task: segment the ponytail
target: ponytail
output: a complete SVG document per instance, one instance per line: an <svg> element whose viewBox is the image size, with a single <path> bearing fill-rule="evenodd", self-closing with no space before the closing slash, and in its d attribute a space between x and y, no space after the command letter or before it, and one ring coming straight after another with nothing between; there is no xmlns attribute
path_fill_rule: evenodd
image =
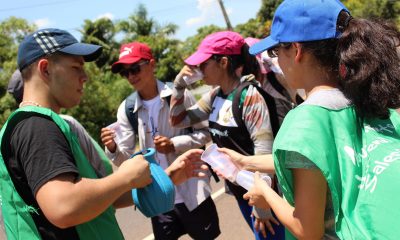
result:
<svg viewBox="0 0 400 240"><path fill-rule="evenodd" d="M244 59L243 66L242 76L251 74L255 75L256 79L259 79L261 76L261 69L256 57L256 56L250 54L249 51L249 45L246 43L242 46L241 51L241 58Z"/></svg>
<svg viewBox="0 0 400 240"><path fill-rule="evenodd" d="M229 61L227 70L229 75L234 78L240 78L241 76L236 76L236 71L239 67L243 67L242 73L241 74L242 76L251 74L255 75L256 78L261 76L261 71L260 66L255 56L250 54L249 51L249 47L246 43L242 46L240 55L213 55L218 63L222 57L227 57Z"/></svg>

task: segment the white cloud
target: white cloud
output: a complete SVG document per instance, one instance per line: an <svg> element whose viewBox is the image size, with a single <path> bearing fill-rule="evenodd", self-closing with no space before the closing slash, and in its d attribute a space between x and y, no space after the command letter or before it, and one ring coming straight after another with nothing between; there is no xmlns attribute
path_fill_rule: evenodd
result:
<svg viewBox="0 0 400 240"><path fill-rule="evenodd" d="M114 15L111 13L105 13L103 14L102 14L96 17L95 20L101 19L102 18L106 18L112 20L114 19Z"/></svg>
<svg viewBox="0 0 400 240"><path fill-rule="evenodd" d="M191 18L186 21L186 25L188 26L199 25L203 23L207 20L214 18L218 15L216 14L221 14L220 12L220 8L218 2L215 0L198 0L197 8L200 12L200 16Z"/></svg>
<svg viewBox="0 0 400 240"><path fill-rule="evenodd" d="M38 19L34 21L34 24L38 26L38 29L44 28L48 27L52 25L52 23L48 18L44 18L42 19Z"/></svg>

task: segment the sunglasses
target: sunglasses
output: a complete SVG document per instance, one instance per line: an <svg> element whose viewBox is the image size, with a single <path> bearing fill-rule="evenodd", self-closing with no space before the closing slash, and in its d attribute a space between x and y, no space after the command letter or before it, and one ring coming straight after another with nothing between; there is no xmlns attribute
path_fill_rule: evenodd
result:
<svg viewBox="0 0 400 240"><path fill-rule="evenodd" d="M204 71L205 68L211 60L213 60L219 62L223 56L221 55L212 55L209 59L205 61L198 65L197 64L197 68L198 68L202 71ZM227 55L226 57L228 57Z"/></svg>
<svg viewBox="0 0 400 240"><path fill-rule="evenodd" d="M291 43L279 43L279 44L275 46L275 47L268 50L267 51L267 52L269 56L269 57L273 58L278 57L279 52L279 48L281 47L285 48L289 48L291 45Z"/></svg>
<svg viewBox="0 0 400 240"><path fill-rule="evenodd" d="M131 65L129 68L124 68L120 71L120 75L123 77L128 78L130 74L132 75L136 75L140 73L141 71L141 66L149 63L151 61L144 61L139 63Z"/></svg>

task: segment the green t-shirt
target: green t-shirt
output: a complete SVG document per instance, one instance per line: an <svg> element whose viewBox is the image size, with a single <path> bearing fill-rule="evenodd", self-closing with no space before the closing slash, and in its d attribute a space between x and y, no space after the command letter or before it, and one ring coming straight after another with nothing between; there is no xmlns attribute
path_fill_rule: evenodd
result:
<svg viewBox="0 0 400 240"><path fill-rule="evenodd" d="M400 179L400 121L398 113L391 110L389 119L364 119L361 123L357 120L354 108L348 107L336 110L331 110L323 107L310 105L302 105L293 110L287 115L274 143L273 151L276 171L283 193L288 202L294 206L294 197L293 178L291 169L286 167L286 162L291 152L296 152L308 159L320 169L326 179L331 193L335 219L336 233L340 239L396 239L400 234L400 229L392 227L400 217L400 194L395 185Z"/></svg>

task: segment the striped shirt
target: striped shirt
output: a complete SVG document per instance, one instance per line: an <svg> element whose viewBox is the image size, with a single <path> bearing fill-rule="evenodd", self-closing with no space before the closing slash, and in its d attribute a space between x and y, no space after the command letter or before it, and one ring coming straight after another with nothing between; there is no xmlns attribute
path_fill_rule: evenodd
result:
<svg viewBox="0 0 400 240"><path fill-rule="evenodd" d="M250 85L242 98L243 110L242 117L254 145L254 151L255 155L266 154L271 153L272 148L273 136L271 126L269 119L269 115L267 106L261 94L257 90L256 88ZM227 107L227 113L223 116L218 109L213 109L213 103L216 99L216 97L221 91L220 87L216 87L209 92L203 95L201 99L194 105L188 108L183 105L184 88L180 87L179 83L175 83L171 100L170 121L173 126L182 127L186 127L199 122L209 119L212 112L218 111L216 119L219 121L223 119L228 115L233 116L232 107ZM256 81L253 75L243 76L240 81ZM230 99L229 95L233 94L233 92L228 95L227 99ZM179 81L178 79L174 81Z"/></svg>

